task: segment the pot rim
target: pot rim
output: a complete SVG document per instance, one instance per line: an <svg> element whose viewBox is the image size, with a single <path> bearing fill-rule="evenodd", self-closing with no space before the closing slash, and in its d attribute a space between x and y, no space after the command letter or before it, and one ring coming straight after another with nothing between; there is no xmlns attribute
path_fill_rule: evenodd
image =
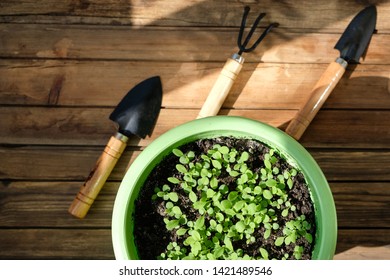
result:
<svg viewBox="0 0 390 280"><path fill-rule="evenodd" d="M243 117L227 116L213 116L191 121L176 127L163 134L155 140L139 154L127 171L121 183L115 199L112 217L112 239L115 259L138 259L134 241L128 238L128 232L132 232L132 210L134 202L143 183L153 168L167 155L175 148L187 143L203 138L211 138L221 136L227 136L256 139L277 150L292 165L302 171L308 184L314 204L316 220L316 233L314 249L312 255L312 259L333 259L337 240L337 219L336 210L332 194L326 178L317 163L306 149L294 139L279 129L264 123Z"/></svg>

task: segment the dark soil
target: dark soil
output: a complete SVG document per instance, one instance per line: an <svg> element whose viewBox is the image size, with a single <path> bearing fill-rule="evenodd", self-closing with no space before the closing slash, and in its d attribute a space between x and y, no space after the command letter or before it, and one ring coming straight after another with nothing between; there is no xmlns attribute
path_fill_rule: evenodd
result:
<svg viewBox="0 0 390 280"><path fill-rule="evenodd" d="M178 159L175 155L170 154L157 166L152 171L140 192L139 197L136 202L134 217L134 237L140 259L156 259L166 248L169 242L176 242L179 244L184 241L185 236L178 237L174 231L168 231L163 220L166 215L162 202L151 200L155 187L167 184L167 177L179 177L182 175L175 169ZM244 242L238 241L233 242L234 248L242 248L244 252L250 256L260 258L259 247L263 247L267 250L270 259L282 259L285 253L289 253L289 259L294 259L293 253L295 245L303 246L302 259L311 259L311 254L314 246L315 238L315 223L314 208L306 182L302 173L298 172L293 181L293 186L288 192L291 203L297 207L295 212L290 211L287 217L278 216L278 223L282 225L286 222L304 214L308 222L313 225L309 232L313 237L313 241L311 244L304 238L298 238L295 244L277 246L273 245L277 237L283 235L281 226L279 230L266 239L263 238L265 228L259 228L253 234L257 241L248 245ZM222 138L205 139L190 143L179 148L182 152L193 151L197 154L207 153L208 150L212 148L214 144L220 144L235 148L238 152L246 151L251 155L247 163L251 170L260 170L264 165L263 160L265 154L269 152L269 147L255 140L220 137ZM188 198L183 191L178 189L178 185L171 184L171 187L175 187L181 202L181 208L188 218L195 220L199 214L190 206L191 204ZM235 178L229 176L229 174L222 174L219 179L220 182L224 182L231 189L235 189ZM279 158L278 167L281 171L292 168L285 160L275 153ZM281 209L276 211L279 213L284 209ZM184 196L179 196L181 192Z"/></svg>

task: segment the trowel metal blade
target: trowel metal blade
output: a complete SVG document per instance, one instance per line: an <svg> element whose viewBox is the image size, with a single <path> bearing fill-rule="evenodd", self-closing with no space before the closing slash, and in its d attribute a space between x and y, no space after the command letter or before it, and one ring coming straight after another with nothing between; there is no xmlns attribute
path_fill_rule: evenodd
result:
<svg viewBox="0 0 390 280"><path fill-rule="evenodd" d="M376 7L373 5L367 7L361 11L355 16L346 29L335 46L340 52L340 57L347 61L349 63L358 63L361 57L367 48L370 41L376 25L377 12Z"/></svg>
<svg viewBox="0 0 390 280"><path fill-rule="evenodd" d="M162 87L160 77L155 76L143 81L130 90L127 94L120 102L111 114L109 118L119 125L119 132L127 136L135 135L141 138L145 138L146 136L151 134L157 120L160 111L162 100Z"/></svg>

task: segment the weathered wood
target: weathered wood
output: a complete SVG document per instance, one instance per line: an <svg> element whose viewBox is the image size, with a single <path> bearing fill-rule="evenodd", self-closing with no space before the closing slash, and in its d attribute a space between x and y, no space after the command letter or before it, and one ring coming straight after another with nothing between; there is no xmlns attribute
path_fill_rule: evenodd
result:
<svg viewBox="0 0 390 280"><path fill-rule="evenodd" d="M58 228L59 229L0 229L0 244L2 244L2 249L0 252L0 259L106 259L115 259L112 247L111 229L75 229L71 230ZM350 230L342 229L339 232L335 259L343 258L354 259L389 259L390 257L387 247L389 243L390 230L386 229L373 230L369 229ZM359 252L353 253L347 252L353 247ZM381 250L376 250L377 246L383 246ZM366 247L363 254L361 247Z"/></svg>
<svg viewBox="0 0 390 280"><path fill-rule="evenodd" d="M31 180L84 180L96 161L102 150L102 147L72 147L50 146L36 146L31 147L0 147L0 179L6 180L10 179ZM309 149L309 151L322 169L329 181L390 181L390 152L387 150L327 150ZM114 169L109 180L121 180L125 173L127 166L134 161L140 152L127 149L119 160L117 165Z"/></svg>
<svg viewBox="0 0 390 280"><path fill-rule="evenodd" d="M0 111L0 126L3 128L0 131L0 142L8 144L36 144L41 145L45 144L66 145L86 145L89 143L93 145L105 145L111 135L117 131L113 122L107 118L113 109L101 108L64 108L50 107L46 108L36 107L3 107ZM162 134L175 127L195 119L200 110L183 110L161 109L157 123L150 138L148 137L143 140L135 136L129 138L129 145L135 146L136 145L145 146ZM240 116L265 122L276 127L281 126L293 116L295 112L288 110L276 110L271 113L267 110L221 110L220 115L231 115Z"/></svg>
<svg viewBox="0 0 390 280"><path fill-rule="evenodd" d="M136 159L140 151L160 135L172 128L195 118L228 57L237 51L236 41L244 5L251 5L248 26L259 12L268 12L260 25L259 31L271 22L277 21L281 26L272 31L253 53L246 54L244 66L224 104L220 115L238 115L261 121L283 129L295 114L325 69L339 54L333 47L354 15L368 4L377 4L378 13L377 28L362 64L350 66L300 141L309 150L329 181L336 205L339 229L336 259L390 259L389 203L390 189L390 109L390 17L390 1L291 1L230 1L178 0L133 1L98 0L30 1L3 0L0 6L0 259L113 259L111 232L112 209L117 191L128 166ZM161 75L164 91L163 108L151 138L143 140L133 137L85 220L76 219L66 212L70 203L93 167L109 138L117 130L108 116L127 91L140 81L154 75Z"/></svg>
<svg viewBox="0 0 390 280"><path fill-rule="evenodd" d="M107 26L103 28L101 26L65 25L8 24L0 24L0 40L2 44L0 51L0 57L18 58L97 59L163 61L224 61L234 53L238 51L236 44L238 29L192 28L149 27L138 29L120 26ZM341 34L327 33L293 33L280 29L270 33L267 37L255 51L245 56L247 62L310 63L330 63L339 56L339 52L333 48ZM388 64L390 59L387 55L390 51L390 34L374 34L367 52L364 64Z"/></svg>
<svg viewBox="0 0 390 280"><path fill-rule="evenodd" d="M121 182L107 182L100 193L85 219L81 221L71 216L67 211L69 205L82 184L81 181L52 182L10 181L8 183L0 180L0 210L2 214L0 218L0 227L12 228L17 227L31 228L38 227L66 227L83 228L110 227L115 197ZM388 228L390 224L390 218L387 214L390 210L390 183L384 182L373 182L369 184L360 182L351 182L345 183L331 182L330 185L335 201L339 228Z"/></svg>
<svg viewBox="0 0 390 280"><path fill-rule="evenodd" d="M68 229L58 228L56 229L0 229L0 242L2 250L0 252L0 259L88 259L92 260L97 259L114 259L114 253L112 248L111 229Z"/></svg>
<svg viewBox="0 0 390 280"><path fill-rule="evenodd" d="M37 107L2 107L0 111L0 142L4 144L13 144L26 145L30 144L43 145L105 145L111 135L115 134L116 128L113 122L107 119L113 108L65 108L49 107L45 108ZM306 147L317 147L322 148L327 147L362 148L382 148L386 149L390 148L390 123L386 121L390 119L390 111L375 111L321 110L304 134L300 142ZM188 109L162 109L155 127L151 136L141 140L135 136L130 138L129 145L134 146L146 146L164 133L173 128L195 119L200 110ZM288 122L292 119L296 112L291 110L227 110L223 109L218 115L225 115L240 116L266 123L283 130Z"/></svg>
<svg viewBox="0 0 390 280"><path fill-rule="evenodd" d="M256 3L252 1L234 1L216 0L212 1L196 0L184 0L168 1L160 0L151 2L145 1L103 1L94 0L86 1L76 1L70 0L58 2L50 0L40 1L36 3L28 1L3 0L0 7L0 21L5 22L27 23L31 22L48 23L114 24L138 25L181 26L239 26L244 5L249 5L252 9L250 20L252 20L258 12L266 12L267 16L262 22L267 23L274 21L278 22L282 28L296 28L333 31L345 29L352 17L369 3L378 5L378 29L388 31L390 24L387 16L390 12L390 5L385 1L360 1L350 0L335 4L325 0L309 1L299 1L299 5L296 1L290 0L282 2L267 0Z"/></svg>
<svg viewBox="0 0 390 280"><path fill-rule="evenodd" d="M386 245L382 246L370 246L372 247L357 246L344 252L338 253L340 254L335 255L334 259L337 260L389 260L390 258L390 247L389 245Z"/></svg>
<svg viewBox="0 0 390 280"><path fill-rule="evenodd" d="M148 77L156 75L161 76L164 93L162 106L168 108L200 108L206 98L223 66L223 62L179 62L113 61L35 60L1 59L0 64L0 104L15 105L51 105L74 106L115 106L127 91L136 84ZM298 109L301 105L325 69L327 64L295 64L255 63L245 62L242 70L234 84L224 104L224 108L281 109ZM389 79L390 65L367 65L363 63L354 67L349 67L346 73L338 84L325 104L323 108L351 109L390 109Z"/></svg>

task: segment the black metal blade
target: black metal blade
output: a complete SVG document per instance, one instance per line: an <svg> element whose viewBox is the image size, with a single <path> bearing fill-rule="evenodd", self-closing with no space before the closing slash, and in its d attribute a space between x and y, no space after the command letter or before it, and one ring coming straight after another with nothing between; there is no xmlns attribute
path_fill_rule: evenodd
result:
<svg viewBox="0 0 390 280"><path fill-rule="evenodd" d="M370 41L376 25L377 12L376 8L373 4L372 6L367 7L358 13L349 24L348 26L335 46L340 52L340 57L347 61L348 63L352 62L357 63L359 62L360 58L367 48Z"/></svg>
<svg viewBox="0 0 390 280"><path fill-rule="evenodd" d="M154 76L138 84L128 92L126 96L122 99L115 109L111 114L109 118L119 125L119 132L127 136L134 135L144 139L148 135L150 135L154 127L160 111L162 100L162 89L160 77Z"/></svg>

